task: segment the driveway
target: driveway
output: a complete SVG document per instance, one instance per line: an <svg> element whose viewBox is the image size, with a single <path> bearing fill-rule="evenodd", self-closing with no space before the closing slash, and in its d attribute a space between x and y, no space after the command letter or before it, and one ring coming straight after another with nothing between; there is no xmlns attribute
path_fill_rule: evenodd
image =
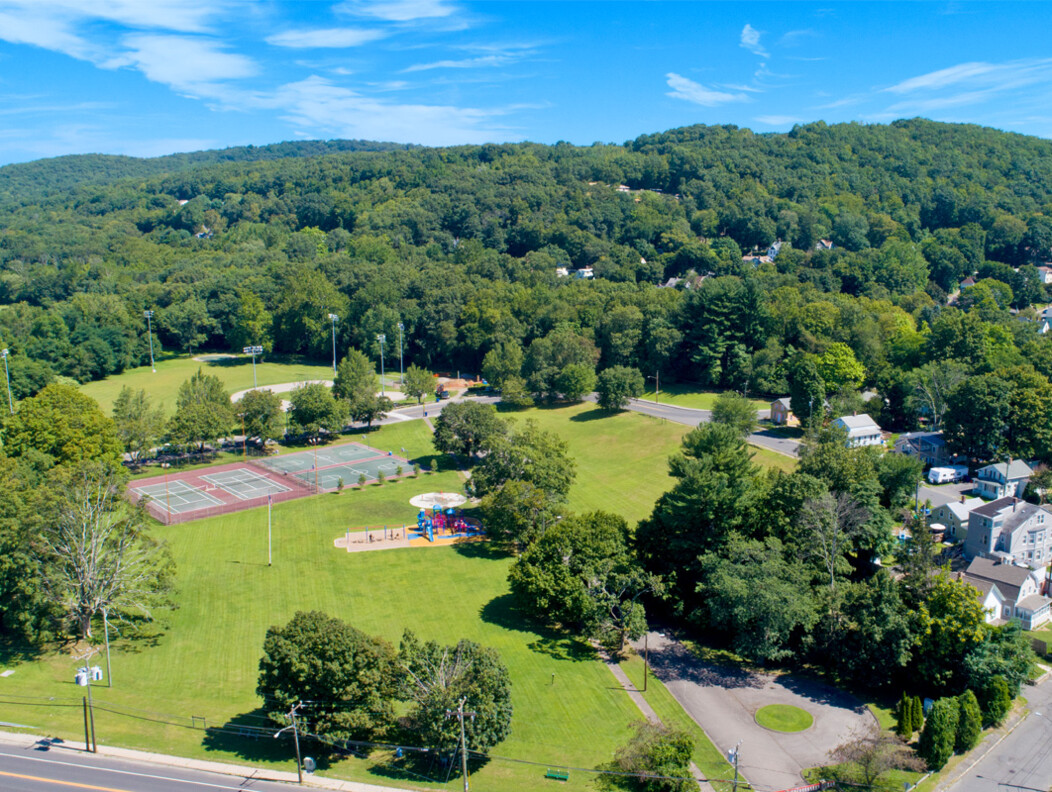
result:
<svg viewBox="0 0 1052 792"><path fill-rule="evenodd" d="M919 499L922 505L926 500L930 500L933 509L950 502L959 501L962 495L969 493L975 487L973 483L958 482L936 486L922 483L919 490Z"/></svg>
<svg viewBox="0 0 1052 792"><path fill-rule="evenodd" d="M652 670L686 711L700 725L720 751L725 754L741 740L740 771L756 788L764 791L788 789L803 783L802 770L829 762L827 754L857 730L865 729L875 720L866 707L847 694L816 681L787 675L775 676L707 663L695 657L681 644L661 633L651 632L648 637L650 660ZM801 708L813 715L814 723L808 730L790 734L771 731L759 726L754 719L755 710L770 704L790 704Z"/></svg>

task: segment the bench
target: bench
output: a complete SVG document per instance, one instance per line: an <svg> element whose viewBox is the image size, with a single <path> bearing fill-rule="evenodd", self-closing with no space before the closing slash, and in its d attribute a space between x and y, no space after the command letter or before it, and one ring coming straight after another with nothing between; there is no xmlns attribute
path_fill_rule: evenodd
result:
<svg viewBox="0 0 1052 792"><path fill-rule="evenodd" d="M545 778L563 781L565 782L569 780L569 771L557 769L548 768L545 774Z"/></svg>

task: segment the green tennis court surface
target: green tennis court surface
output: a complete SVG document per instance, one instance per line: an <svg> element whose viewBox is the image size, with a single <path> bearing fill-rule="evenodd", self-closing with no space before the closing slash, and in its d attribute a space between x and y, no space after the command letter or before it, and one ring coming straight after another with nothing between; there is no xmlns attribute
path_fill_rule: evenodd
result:
<svg viewBox="0 0 1052 792"><path fill-rule="evenodd" d="M137 493L150 498L151 504L172 514L180 514L216 506L223 505L223 501L211 495L202 489L196 488L181 480L175 480L168 483L158 483L134 488Z"/></svg>
<svg viewBox="0 0 1052 792"><path fill-rule="evenodd" d="M323 490L337 489L341 478L345 485L356 485L363 474L367 480L376 480L381 471L387 477L397 476L399 467L404 474L411 466L405 458L357 443L351 443L309 451L304 451L263 460L258 463L269 469L294 478Z"/></svg>
<svg viewBox="0 0 1052 792"><path fill-rule="evenodd" d="M200 475L202 480L220 488L242 500L249 500L288 491L290 487L271 480L259 473L247 468L236 469L219 473Z"/></svg>

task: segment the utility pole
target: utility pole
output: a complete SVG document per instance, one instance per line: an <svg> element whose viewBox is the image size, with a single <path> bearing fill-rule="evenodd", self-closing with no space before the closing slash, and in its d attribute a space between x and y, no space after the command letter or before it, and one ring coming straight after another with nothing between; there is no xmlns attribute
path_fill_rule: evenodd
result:
<svg viewBox="0 0 1052 792"><path fill-rule="evenodd" d="M384 346L386 339L385 334L379 334L375 337L379 343L380 350L381 372L381 395L385 396L384 375Z"/></svg>
<svg viewBox="0 0 1052 792"><path fill-rule="evenodd" d="M466 698L461 698L458 707L456 711L446 709L446 718L457 717L459 721L460 731L460 743L461 763L463 782L463 788L464 792L469 792L469 783L467 761L467 753L464 720L465 716L470 717L473 721L477 713L464 711L464 706L466 702Z"/></svg>
<svg viewBox="0 0 1052 792"><path fill-rule="evenodd" d="M152 342L152 317L154 314L154 310L145 310L144 315L148 324L148 336L151 364L151 368L154 373L156 372L153 349Z"/></svg>
<svg viewBox="0 0 1052 792"><path fill-rule="evenodd" d="M338 315L329 312L328 317L332 323L332 334L333 356L333 372L335 378L336 372L336 346L335 325L339 318Z"/></svg>
<svg viewBox="0 0 1052 792"><path fill-rule="evenodd" d="M103 608L105 639L106 661L106 675L107 687L112 687L112 677L110 655L109 628L108 627L108 608Z"/></svg>
<svg viewBox="0 0 1052 792"><path fill-rule="evenodd" d="M399 351L400 373L399 384L404 386L403 346L403 340L404 324L400 321L397 326L399 331Z"/></svg>
<svg viewBox="0 0 1052 792"><path fill-rule="evenodd" d="M740 749L742 742L740 739L732 750L728 752L728 759L733 762L734 770L733 792L737 792L739 784L739 763Z"/></svg>
<svg viewBox="0 0 1052 792"><path fill-rule="evenodd" d="M9 353L9 349L5 348L0 351L0 356L3 356L5 367L5 373L7 384L7 388L9 399L10 414L14 415L13 406L13 402L10 381L8 359Z"/></svg>
<svg viewBox="0 0 1052 792"><path fill-rule="evenodd" d="M272 494L268 492L268 567L272 566Z"/></svg>
<svg viewBox="0 0 1052 792"><path fill-rule="evenodd" d="M296 714L303 707L302 702L299 702L291 708L287 716L291 721L291 725L280 730L273 735L275 739L290 729L293 730L296 755L298 779L298 783L302 785L303 781L302 772L302 762L298 734L298 723L296 719Z"/></svg>

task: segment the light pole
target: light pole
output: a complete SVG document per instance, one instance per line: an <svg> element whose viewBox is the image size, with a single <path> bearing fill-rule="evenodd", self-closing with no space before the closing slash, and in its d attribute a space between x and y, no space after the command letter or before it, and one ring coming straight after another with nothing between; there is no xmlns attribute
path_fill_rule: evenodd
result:
<svg viewBox="0 0 1052 792"><path fill-rule="evenodd" d="M379 343L380 349L381 373L381 395L385 396L384 381L384 346L386 339L385 334L378 334L376 338Z"/></svg>
<svg viewBox="0 0 1052 792"><path fill-rule="evenodd" d="M256 375L256 356L263 354L263 347L258 345L253 346L245 346L242 353L252 355L254 389L258 387Z"/></svg>
<svg viewBox="0 0 1052 792"><path fill-rule="evenodd" d="M13 406L13 401L10 382L8 358L9 354L9 349L5 348L0 351L0 356L2 356L4 360L8 394L9 398L9 406L11 414L14 415Z"/></svg>
<svg viewBox="0 0 1052 792"><path fill-rule="evenodd" d="M399 384L404 386L403 348L403 340L404 324L400 321L397 326L399 331L399 351L400 373Z"/></svg>
<svg viewBox="0 0 1052 792"><path fill-rule="evenodd" d="M332 323L332 333L333 355L333 372L335 378L336 372L336 346L335 325L339 318L337 314L329 313L328 316Z"/></svg>
<svg viewBox="0 0 1052 792"><path fill-rule="evenodd" d="M152 317L154 314L154 310L144 310L144 317L146 318L148 325L148 336L151 364L151 368L153 372L156 372L153 350L152 343Z"/></svg>

